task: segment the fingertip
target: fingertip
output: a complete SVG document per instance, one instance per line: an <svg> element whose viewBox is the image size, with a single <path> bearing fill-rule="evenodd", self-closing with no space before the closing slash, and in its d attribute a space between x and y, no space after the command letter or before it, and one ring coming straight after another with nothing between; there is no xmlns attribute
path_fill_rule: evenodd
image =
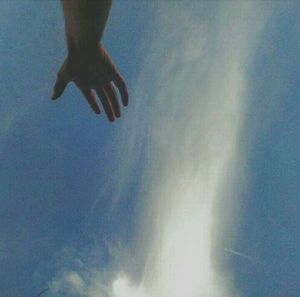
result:
<svg viewBox="0 0 300 297"><path fill-rule="evenodd" d="M55 100L59 98L60 97L56 94L52 94L50 98L52 99L50 100Z"/></svg>
<svg viewBox="0 0 300 297"><path fill-rule="evenodd" d="M68 81L64 80L66 81L58 79L55 84L53 89L53 93L51 97L52 100L55 100L59 98L63 93L65 89L68 84Z"/></svg>
<svg viewBox="0 0 300 297"><path fill-rule="evenodd" d="M106 114L107 116L108 121L112 123L113 122L115 121L115 116L114 115L109 113L110 114Z"/></svg>
<svg viewBox="0 0 300 297"><path fill-rule="evenodd" d="M54 88L53 95L52 93L51 99L54 100L58 99L62 94L63 92L62 91L58 91L57 88Z"/></svg>

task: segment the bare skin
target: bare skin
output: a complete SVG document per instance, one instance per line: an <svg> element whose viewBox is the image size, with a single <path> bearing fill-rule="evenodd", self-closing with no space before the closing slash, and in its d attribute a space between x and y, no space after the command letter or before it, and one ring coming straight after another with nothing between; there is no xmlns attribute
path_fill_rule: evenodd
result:
<svg viewBox="0 0 300 297"><path fill-rule="evenodd" d="M80 90L90 106L96 114L100 114L100 108L97 102L97 96L98 96L109 121L113 121L121 115L118 97L115 87L118 88L124 106L128 106L128 94L126 84L124 80L114 65L110 57L104 48L100 43L111 5L111 0L62 0L64 13L68 48L68 55L58 73L56 82L54 88L52 97L53 101L61 96L68 83L72 81Z"/></svg>

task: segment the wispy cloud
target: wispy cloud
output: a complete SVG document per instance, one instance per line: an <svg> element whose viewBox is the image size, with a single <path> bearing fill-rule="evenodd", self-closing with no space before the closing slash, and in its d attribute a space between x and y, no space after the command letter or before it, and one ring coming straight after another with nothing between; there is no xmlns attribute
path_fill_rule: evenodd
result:
<svg viewBox="0 0 300 297"><path fill-rule="evenodd" d="M243 155L239 139L244 114L247 107L247 67L252 61L252 56L266 17L260 10L259 3L241 2L219 2L199 4L195 1L185 4L165 2L161 4L156 3L153 7L156 13L156 18L153 22L154 39L149 41L148 52L135 92L136 110L131 114L132 120L124 129L131 132L131 136L124 130L124 147L128 149L128 165L135 157L133 144L139 144L144 153L145 161L141 189L139 222L141 226L136 247L147 249L143 275L139 279L139 284L130 281L132 275L116 271L116 278L110 283L108 293L115 297L154 296L158 297L235 296L232 282L218 270L212 257L214 247L221 244L217 238L216 221L222 221L215 211L216 204L220 208L224 203L230 204L231 200L222 193L230 193L232 181L235 177L235 164ZM80 296L82 286L67 279L62 282L71 284Z"/></svg>

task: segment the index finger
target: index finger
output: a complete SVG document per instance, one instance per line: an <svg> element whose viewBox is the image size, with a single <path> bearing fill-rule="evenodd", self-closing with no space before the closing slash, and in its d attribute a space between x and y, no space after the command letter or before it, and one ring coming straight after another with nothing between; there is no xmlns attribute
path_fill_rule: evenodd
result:
<svg viewBox="0 0 300 297"><path fill-rule="evenodd" d="M92 90L88 89L80 89L87 101L90 106L96 114L100 114L100 109L96 101L96 99L95 95Z"/></svg>

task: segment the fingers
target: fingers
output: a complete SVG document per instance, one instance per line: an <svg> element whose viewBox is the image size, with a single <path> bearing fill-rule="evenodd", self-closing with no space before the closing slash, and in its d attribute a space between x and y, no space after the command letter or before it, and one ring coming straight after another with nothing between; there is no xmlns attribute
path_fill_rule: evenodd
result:
<svg viewBox="0 0 300 297"><path fill-rule="evenodd" d="M117 70L115 70L115 75L114 73L113 81L116 86L118 89L120 93L122 102L124 106L127 106L128 104L128 93L126 84L124 80Z"/></svg>
<svg viewBox="0 0 300 297"><path fill-rule="evenodd" d="M116 92L112 84L110 83L107 84L107 85L103 87L104 90L108 96L110 100L111 105L115 116L118 117L122 116L121 115L120 108L118 101Z"/></svg>
<svg viewBox="0 0 300 297"><path fill-rule="evenodd" d="M114 87L112 83L107 83L105 86L96 88L95 89L103 106L105 112L110 122L114 121L116 117L120 117L121 113L119 103L117 98L117 94ZM94 90L89 89L79 88L90 106L96 114L100 114L100 109L96 99L96 97L93 91Z"/></svg>
<svg viewBox="0 0 300 297"><path fill-rule="evenodd" d="M115 118L114 115L111 103L107 93L104 88L96 88L96 91L98 95L103 106L105 112L109 121L113 122Z"/></svg>
<svg viewBox="0 0 300 297"><path fill-rule="evenodd" d="M81 89L81 91L86 99L88 103L93 110L96 114L100 114L100 109L96 101L96 99L95 95L93 91L89 89Z"/></svg>
<svg viewBox="0 0 300 297"><path fill-rule="evenodd" d="M120 93L122 102L124 106L127 106L128 104L128 93L126 84L124 80L114 65L109 55L103 46L102 48L101 46L101 51L105 61L106 61L110 74L112 74L112 80L118 89Z"/></svg>

